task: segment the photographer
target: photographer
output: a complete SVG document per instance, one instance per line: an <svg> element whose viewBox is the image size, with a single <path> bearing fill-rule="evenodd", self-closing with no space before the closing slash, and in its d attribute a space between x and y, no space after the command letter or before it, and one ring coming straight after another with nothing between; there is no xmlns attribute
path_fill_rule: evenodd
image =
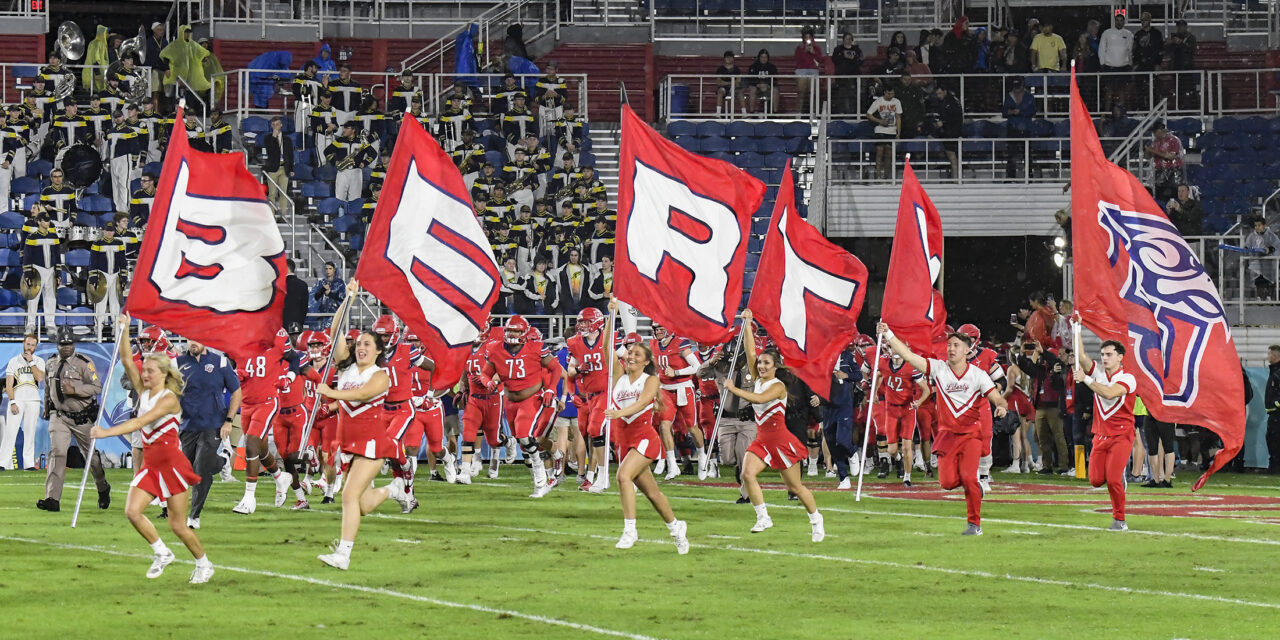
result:
<svg viewBox="0 0 1280 640"><path fill-rule="evenodd" d="M1058 399L1063 395L1066 367L1052 351L1045 351L1038 341L1025 341L1022 353L1015 358L1017 366L1033 380L1031 397L1035 411L1035 428L1036 442L1040 446L1043 466L1040 473L1047 476L1056 472L1065 473L1073 464L1068 454ZM1050 458L1056 451L1056 459Z"/></svg>
<svg viewBox="0 0 1280 640"><path fill-rule="evenodd" d="M930 136L944 139L942 145L951 167L951 177L957 181L960 177L960 166L958 156L958 139L962 136L963 118L963 107L957 97L943 84L938 83L929 107Z"/></svg>

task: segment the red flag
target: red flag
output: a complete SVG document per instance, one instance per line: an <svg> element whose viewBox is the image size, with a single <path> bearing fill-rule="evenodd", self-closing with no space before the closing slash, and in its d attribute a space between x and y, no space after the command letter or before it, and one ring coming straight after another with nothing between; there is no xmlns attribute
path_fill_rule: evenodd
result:
<svg viewBox="0 0 1280 640"><path fill-rule="evenodd" d="M939 213L918 181L908 160L905 165L896 225L880 318L897 336L915 350L932 356L934 337L945 330L946 312L941 293L932 287L940 276L943 260L943 235Z"/></svg>
<svg viewBox="0 0 1280 640"><path fill-rule="evenodd" d="M619 183L620 187L614 281L615 296L679 335L704 344L727 342L740 304L750 219L763 200L765 185L731 164L686 152L647 126L627 105L623 107Z"/></svg>
<svg viewBox="0 0 1280 640"><path fill-rule="evenodd" d="M460 173L443 150L413 116L405 116L384 181L384 187L373 216L355 276L363 287L391 309L420 339L427 356L435 362L431 386L437 390L452 387L460 377L473 340L487 324L488 315L500 292L499 272L482 227L473 212L472 203Z"/></svg>
<svg viewBox="0 0 1280 640"><path fill-rule="evenodd" d="M1071 161L1074 303L1084 325L1104 340L1115 340L1127 346L1123 367L1138 380L1138 392L1149 412L1160 421L1205 426L1217 434L1224 444L1207 472L1193 485L1196 490L1240 450L1245 430L1245 407L1241 366L1218 291L1194 253L1145 188L1133 175L1107 160L1073 78L1071 93Z"/></svg>
<svg viewBox="0 0 1280 640"><path fill-rule="evenodd" d="M832 372L839 355L858 333L856 324L864 300L868 271L857 258L829 241L796 213L791 169L788 163L773 211L749 304L755 318L774 340L788 367L814 391L824 398L828 397Z"/></svg>
<svg viewBox="0 0 1280 640"><path fill-rule="evenodd" d="M262 185L247 169L242 155L208 153L190 148L183 124L183 108L179 106L136 267L124 311L132 316L222 351L242 363L275 344L277 332L281 329L286 284L285 248Z"/></svg>

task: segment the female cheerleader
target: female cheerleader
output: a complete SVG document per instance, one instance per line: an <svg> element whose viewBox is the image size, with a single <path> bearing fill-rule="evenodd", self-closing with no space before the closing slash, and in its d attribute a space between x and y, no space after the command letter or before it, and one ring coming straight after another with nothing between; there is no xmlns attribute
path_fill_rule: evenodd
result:
<svg viewBox="0 0 1280 640"><path fill-rule="evenodd" d="M744 332L744 349L750 374L754 382L754 393L737 388L730 377L725 384L728 391L752 404L757 426L757 437L748 448L743 465L742 479L757 515L757 521L750 531L757 534L773 526L757 477L764 468L770 467L779 471L788 490L797 496L808 512L811 525L813 542L821 542L825 536L822 516L810 491L802 484L800 466L795 466L809 455L805 444L788 431L785 422L787 399L786 385L777 376L784 369L780 354L772 347L757 356L752 324L752 312L747 310L742 313Z"/></svg>
<svg viewBox="0 0 1280 640"><path fill-rule="evenodd" d="M140 367L134 362L129 340L129 316L120 314L118 335L120 359L132 388L138 391L137 416L109 429L94 426L89 435L96 440L140 431L143 452L142 466L131 482L125 510L128 520L154 550L154 560L145 577L157 579L176 557L159 536L154 526L143 513L154 497L167 502L170 528L182 541L195 559L195 568L190 577L191 584L205 583L213 576L214 569L194 531L187 526L189 487L202 481L180 449L179 428L181 420L180 397L183 385L181 375L164 352L154 352L146 355Z"/></svg>
<svg viewBox="0 0 1280 640"><path fill-rule="evenodd" d="M332 553L319 555L318 559L332 567L347 571L361 518L389 498L402 502L408 500L401 477L394 480L387 486L375 489L371 487L385 460L397 456L398 443L387 435L382 403L390 386L390 377L384 367L385 346L380 335L370 332L358 334L351 347L345 335L334 341L333 356L339 371L336 389L325 383L317 386L319 395L334 401L331 405L338 415L339 455L343 470L341 538ZM338 328L360 286L354 278L347 285L347 302L335 313L332 326Z"/></svg>
<svg viewBox="0 0 1280 640"><path fill-rule="evenodd" d="M686 554L690 547L687 537L687 523L675 518L668 500L658 487L650 466L653 461L663 459L662 441L653 425L654 405L659 399L659 382L651 350L641 342L629 347L621 372L612 367L612 408L605 411L605 417L619 427L614 431L618 452L624 452L616 476L619 488L624 519L624 531L615 548L632 549L638 538L636 527L636 488L643 492L666 524L675 541L678 554ZM609 304L610 314L604 336L614 335L613 318L618 303L612 300Z"/></svg>

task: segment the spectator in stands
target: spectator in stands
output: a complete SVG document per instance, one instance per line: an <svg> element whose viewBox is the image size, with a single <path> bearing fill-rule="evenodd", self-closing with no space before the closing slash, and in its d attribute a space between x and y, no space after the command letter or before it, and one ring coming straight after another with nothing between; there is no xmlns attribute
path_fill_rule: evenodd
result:
<svg viewBox="0 0 1280 640"><path fill-rule="evenodd" d="M996 62L994 70L1000 73L1011 74L1023 74L1031 71L1031 55L1019 34L1010 31L1006 36L1004 45L995 57Z"/></svg>
<svg viewBox="0 0 1280 640"><path fill-rule="evenodd" d="M902 31L895 31L891 36L891 38L887 48L892 48L898 50L900 54L904 53L909 47L905 33Z"/></svg>
<svg viewBox="0 0 1280 640"><path fill-rule="evenodd" d="M1097 19L1092 19L1088 21L1084 34L1089 45L1095 57L1099 54L1101 30L1101 24Z"/></svg>
<svg viewBox="0 0 1280 640"><path fill-rule="evenodd" d="M608 304L612 291L614 271L612 253L600 256L599 270L593 275L588 293L591 301L589 305L606 312Z"/></svg>
<svg viewBox="0 0 1280 640"><path fill-rule="evenodd" d="M233 151L233 136L231 124L223 120L222 108L213 105L209 110L209 125L204 135L207 142L215 153L228 153Z"/></svg>
<svg viewBox="0 0 1280 640"><path fill-rule="evenodd" d="M1116 74L1106 79L1103 84L1104 100L1107 107L1118 102L1122 104L1127 103L1129 91L1128 84L1130 80L1126 73L1132 69L1134 36L1125 26L1126 18L1122 13L1114 16L1114 26L1103 33L1100 39L1098 56L1100 69L1103 73Z"/></svg>
<svg viewBox="0 0 1280 640"><path fill-rule="evenodd" d="M902 105L902 111L900 117L901 126L899 137L903 139L910 139L925 134L926 108L927 95L922 83L918 82L909 71L903 70L900 75L894 91L894 96Z"/></svg>
<svg viewBox="0 0 1280 640"><path fill-rule="evenodd" d="M817 99L811 95L811 88L815 79L819 76L827 60L826 55L815 41L814 35L815 31L812 27L805 27L802 31L802 42L796 47L794 56L795 72L797 76L797 112L804 114L814 113ZM906 45L904 33L902 37L903 49Z"/></svg>
<svg viewBox="0 0 1280 640"><path fill-rule="evenodd" d="M898 76L907 68L898 48L890 48L886 50L886 58L879 69L878 74L880 75L894 77Z"/></svg>
<svg viewBox="0 0 1280 640"><path fill-rule="evenodd" d="M485 162L481 167L481 173L474 179L471 190L471 196L474 201L482 201L488 199L494 186L501 183L501 176L496 173L495 165L491 162Z"/></svg>
<svg viewBox="0 0 1280 640"><path fill-rule="evenodd" d="M599 215L592 218L592 231L585 241L586 248L590 265L598 265L603 257L613 255L616 239L615 230L610 224L607 215ZM597 204L605 202L602 195Z"/></svg>
<svg viewBox="0 0 1280 640"><path fill-rule="evenodd" d="M895 91L893 87L886 87L882 95L873 102L867 114L869 119L875 124L874 131L875 138L881 140L896 140L900 135L902 127L901 115L903 110L903 105L895 96ZM888 179L893 172L893 165L895 161L893 144L889 142L881 142L876 145L876 177L880 179Z"/></svg>
<svg viewBox="0 0 1280 640"><path fill-rule="evenodd" d="M917 59L927 65L930 63L930 50L934 44L932 40L932 32L928 29L920 29L918 36L917 45L911 48L916 52Z"/></svg>
<svg viewBox="0 0 1280 640"><path fill-rule="evenodd" d="M1093 42L1090 42L1089 33L1085 32L1080 34L1073 48L1072 54L1072 59L1075 63L1075 68L1078 73L1094 73L1099 71L1099 65L1097 53ZM1092 86L1091 82L1088 86Z"/></svg>
<svg viewBox="0 0 1280 640"><path fill-rule="evenodd" d="M722 56L722 64L715 70L717 87L715 113L719 114L732 111L731 99L736 93L738 77L742 74L736 63L736 57L733 51L727 49Z"/></svg>
<svg viewBox="0 0 1280 640"><path fill-rule="evenodd" d="M942 143L943 148L951 167L951 177L958 180L960 176L960 168L958 154L958 139L962 136L963 119L964 115L962 106L958 98L943 84L939 84L936 88L929 109L932 116L930 133L933 137L945 139Z"/></svg>
<svg viewBox="0 0 1280 640"><path fill-rule="evenodd" d="M1065 348L1073 343L1073 335L1071 327L1074 304L1071 300L1064 300L1058 303L1057 314L1054 325L1051 331L1052 342ZM1069 359L1063 358L1063 362L1071 362Z"/></svg>
<svg viewBox="0 0 1280 640"><path fill-rule="evenodd" d="M1032 312L1026 323L1026 340L1034 341L1045 349L1059 346L1053 341L1051 332L1056 322L1056 312L1053 299L1042 292L1037 291L1031 294L1028 299Z"/></svg>
<svg viewBox="0 0 1280 640"><path fill-rule="evenodd" d="M1178 185L1184 184L1183 167L1183 147L1178 137L1168 131L1163 121L1158 121L1153 126L1153 141L1143 151L1154 159L1154 196L1158 202L1176 196Z"/></svg>
<svg viewBox="0 0 1280 640"><path fill-rule="evenodd" d="M204 128L200 123L198 116L191 112L186 112L184 119L184 128L189 140L189 145L194 149L201 151L210 153L214 152L213 148L206 137Z"/></svg>
<svg viewBox="0 0 1280 640"><path fill-rule="evenodd" d="M920 62L914 49L908 49L905 58L905 71L911 75L913 82L922 88L928 88L933 82L931 77L932 72L926 63Z"/></svg>
<svg viewBox="0 0 1280 640"><path fill-rule="evenodd" d="M164 72L169 70L168 61L161 57L160 53L169 44L169 40L165 36L165 26L160 22L153 22L149 34L145 41L144 59L151 68L151 86L153 90L151 98L158 102L163 94L163 80Z"/></svg>
<svg viewBox="0 0 1280 640"><path fill-rule="evenodd" d="M286 292L282 314L283 326L288 334L295 339L306 324L308 308L308 288L304 281L296 274L296 262L291 258L286 258L287 273L286 280Z"/></svg>
<svg viewBox="0 0 1280 640"><path fill-rule="evenodd" d="M992 44L989 39L988 33L985 28L979 28L975 30L975 42L974 46L975 56L972 71L983 73L990 71L990 56Z"/></svg>
<svg viewBox="0 0 1280 640"><path fill-rule="evenodd" d="M557 151L563 160L565 155L572 155L572 165L578 164L582 146L585 121L576 114L576 107L571 104L566 104L561 118L555 122L553 131L556 142L558 146Z"/></svg>
<svg viewBox="0 0 1280 640"><path fill-rule="evenodd" d="M270 122L270 131L261 142L265 152L265 159L262 165L262 171L267 178L268 200L274 203L278 212L285 213L289 181L293 176L294 149L292 139L283 133L283 117L273 116Z"/></svg>
<svg viewBox="0 0 1280 640"><path fill-rule="evenodd" d="M518 270L515 257L508 257L501 264L499 272L501 280L500 297L494 308L501 309L503 313L510 314L516 313L516 299L520 295L522 279Z"/></svg>
<svg viewBox="0 0 1280 640"><path fill-rule="evenodd" d="M131 194L128 218L132 225L136 227L145 227L149 220L156 190L156 175L150 172L144 172L140 178L140 188Z"/></svg>
<svg viewBox="0 0 1280 640"><path fill-rule="evenodd" d="M361 95L361 85L351 77L351 68L345 63L338 67L338 77L328 82L328 89L334 96L333 103L337 116L337 123L341 125L351 121L360 107Z"/></svg>
<svg viewBox="0 0 1280 640"><path fill-rule="evenodd" d="M327 260L324 264L324 276L313 284L310 293L309 313L327 316L333 314L344 299L345 291L345 283L337 274L336 264ZM311 325L314 327L328 324L328 318L312 318Z"/></svg>
<svg viewBox="0 0 1280 640"><path fill-rule="evenodd" d="M502 117L502 130L503 136L507 141L507 158L513 157L516 144L530 133L536 133L537 130L533 112L527 107L525 94L519 93L513 97L514 105Z"/></svg>
<svg viewBox="0 0 1280 640"><path fill-rule="evenodd" d="M55 272L63 263L63 249L59 235L46 214L39 212L44 208L36 204L34 219L23 225L24 232L22 261L23 269L23 292L28 298L27 307L26 334L37 334L37 306L43 306L46 331L52 336L56 328L54 318L56 295ZM39 288L38 293L34 293L35 287Z"/></svg>
<svg viewBox="0 0 1280 640"><path fill-rule="evenodd" d="M518 84L515 75L511 73L506 73L503 79L503 84L492 95L490 101L490 113L497 114L502 114L511 110L515 105L515 97L521 95L527 98L527 94L523 88Z"/></svg>
<svg viewBox="0 0 1280 640"><path fill-rule="evenodd" d="M972 70L976 56L975 42L968 26L969 20L966 16L961 16L955 23L950 31L943 36L941 47L941 62L942 73L953 74L965 73Z"/></svg>
<svg viewBox="0 0 1280 640"><path fill-rule="evenodd" d="M1013 78L1010 82L1010 90L1004 101L1002 112L1006 120L1006 136L1010 138L1024 138L1029 137L1030 124L1037 113L1037 108L1034 96L1028 91L1020 78ZM1007 150L1007 160L1006 175L1010 178L1016 177L1020 160L1023 155L1021 151L1023 145L1019 143L1009 143Z"/></svg>
<svg viewBox="0 0 1280 640"><path fill-rule="evenodd" d="M460 95L454 94L449 97L447 106L442 110L437 119L437 136L441 143L442 147L450 148L462 142L462 132L474 127L472 114L462 105L462 99Z"/></svg>
<svg viewBox="0 0 1280 640"><path fill-rule="evenodd" d="M588 269L581 263L582 251L578 246L568 249L567 256L567 263L560 267L556 279L556 298L555 311L567 316L576 316L583 307L588 305L587 289L588 285Z"/></svg>
<svg viewBox="0 0 1280 640"><path fill-rule="evenodd" d="M337 71L336 61L332 57L329 43L323 43L316 57L310 61L317 65L318 71L322 76L328 76Z"/></svg>
<svg viewBox="0 0 1280 640"><path fill-rule="evenodd" d="M1271 260L1267 261L1242 257L1246 262L1249 275L1253 282L1255 289L1255 297L1262 299L1270 299L1273 288L1275 275L1277 271L1276 262ZM1267 227L1265 220L1261 217L1256 217L1252 224L1253 230L1245 238L1243 244L1244 248L1256 250L1262 255L1270 256L1280 251L1280 237Z"/></svg>
<svg viewBox="0 0 1280 640"><path fill-rule="evenodd" d="M1061 36L1053 32L1054 26L1051 20L1045 20L1041 26L1041 32L1034 38L1030 47L1032 59L1032 67L1038 72L1058 72L1066 66L1067 58L1067 47Z"/></svg>
<svg viewBox="0 0 1280 640"><path fill-rule="evenodd" d="M1168 69L1174 71L1187 71L1195 69L1195 58L1198 45L1196 37L1189 31L1187 21L1179 19L1176 23L1176 31L1170 34L1166 42L1164 58ZM1175 74L1173 78L1175 85L1175 108L1183 109L1198 107L1199 76L1195 74Z"/></svg>
<svg viewBox="0 0 1280 640"><path fill-rule="evenodd" d="M555 295L555 282L547 273L548 264L546 257L540 256L535 259L533 270L525 276L516 290L516 313L531 315L543 315L554 312L552 305Z"/></svg>
<svg viewBox="0 0 1280 640"><path fill-rule="evenodd" d="M1162 32L1151 25L1152 20L1150 12L1143 12L1141 16L1141 27L1133 35L1133 66L1135 71L1142 72L1154 72L1161 66L1164 52L1164 40ZM1153 106L1150 102L1148 89L1153 77L1144 73L1139 73L1134 79L1139 98L1139 103L1144 109Z"/></svg>
<svg viewBox="0 0 1280 640"><path fill-rule="evenodd" d="M1199 199L1193 197L1191 186L1183 184L1177 186L1177 194L1175 198L1169 200L1166 205L1166 211L1174 225L1178 228L1181 235L1186 236L1203 235L1203 210Z"/></svg>
<svg viewBox="0 0 1280 640"><path fill-rule="evenodd" d="M746 88L746 102L745 109L747 113L755 113L759 103L763 101L766 113L776 111L777 101L773 77L778 74L778 69L770 60L770 55L767 49L761 49L747 71L746 75L752 78Z"/></svg>

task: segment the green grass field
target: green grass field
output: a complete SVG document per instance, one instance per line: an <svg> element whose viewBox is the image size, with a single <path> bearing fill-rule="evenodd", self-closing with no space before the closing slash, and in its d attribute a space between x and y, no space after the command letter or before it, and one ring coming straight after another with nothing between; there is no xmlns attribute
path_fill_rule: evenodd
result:
<svg viewBox="0 0 1280 640"><path fill-rule="evenodd" d="M776 527L760 535L747 532L755 519L749 505L734 505L737 489L686 482L663 485L679 518L688 520L693 550L678 557L662 523L640 498L640 543L628 552L613 549L622 522L616 490L597 497L562 487L541 501L529 500L528 474L523 467L503 467L502 478L463 486L418 482L419 509L407 517L391 502L366 518L347 573L325 567L315 559L338 534L338 506L314 504L311 513L272 508L269 482L259 487L259 512L247 517L230 513L243 485L216 483L199 532L217 571L209 585L189 586L190 556L162 522L157 525L179 559L159 580L144 579L151 551L124 519L122 509L129 471L110 471L116 504L104 513L93 504L91 485L78 529L69 528L75 493L69 486L60 514L37 511L44 475L20 472L0 474L0 638L119 637L266 638L378 636L469 638L556 637L703 638L1280 638L1280 495L1275 478L1218 474L1200 495L1190 495L1186 471L1175 491L1132 488L1128 533L1108 533L1107 493L1067 479L997 475L995 491L984 505L984 537L962 537L964 507L961 492L944 494L930 481L909 490L871 478L862 503L824 478L810 483L826 516L827 541L814 545L802 510L773 484L766 495Z"/></svg>

